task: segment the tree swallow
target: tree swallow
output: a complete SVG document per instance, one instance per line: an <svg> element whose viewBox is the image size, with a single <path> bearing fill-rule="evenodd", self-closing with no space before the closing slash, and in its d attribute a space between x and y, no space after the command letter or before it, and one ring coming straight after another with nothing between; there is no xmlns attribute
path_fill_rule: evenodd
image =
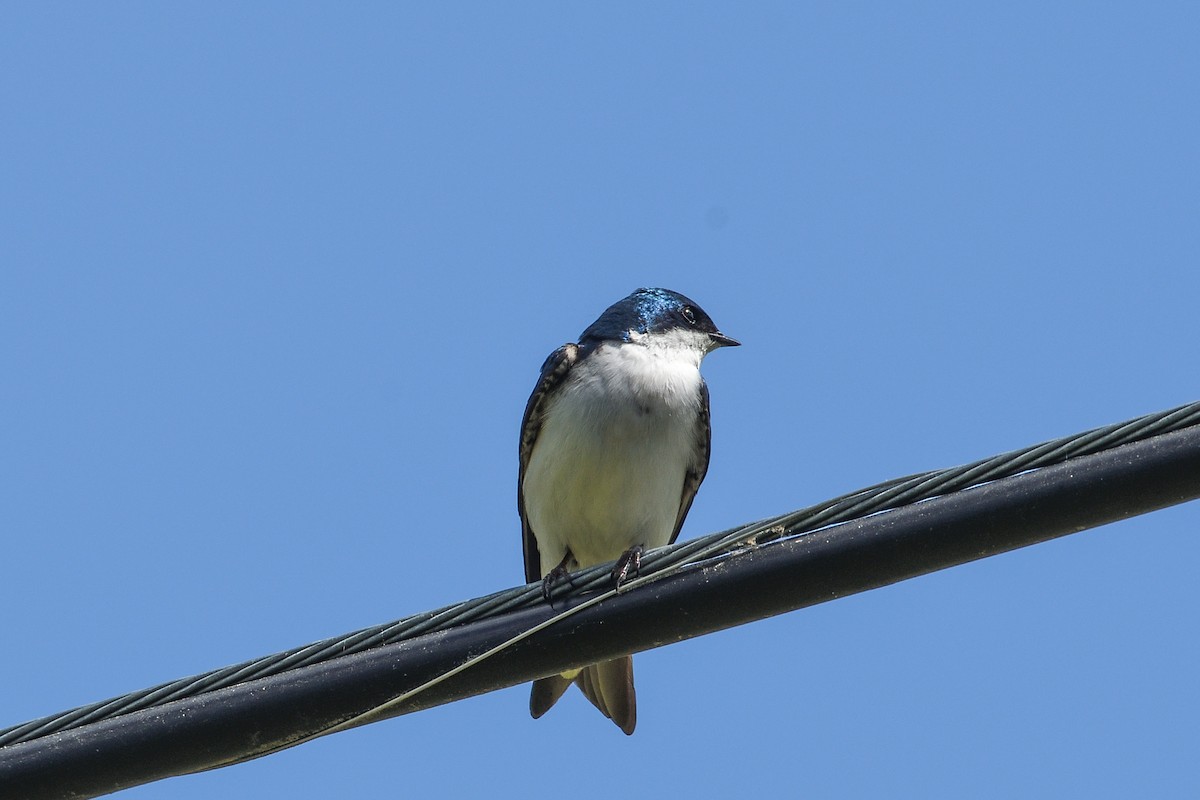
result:
<svg viewBox="0 0 1200 800"><path fill-rule="evenodd" d="M573 570L616 560L613 576L616 585L639 566L642 550L674 543L708 467L711 437L708 390L699 370L703 357L715 349L740 343L720 332L708 315L690 299L668 289L640 289L608 308L578 339L555 350L545 362L522 421L519 452L518 508L522 523L526 580L542 580L547 599L553 584ZM637 724L631 656L626 656L533 682L529 708L534 719L545 713L574 681L594 706L630 735Z"/></svg>

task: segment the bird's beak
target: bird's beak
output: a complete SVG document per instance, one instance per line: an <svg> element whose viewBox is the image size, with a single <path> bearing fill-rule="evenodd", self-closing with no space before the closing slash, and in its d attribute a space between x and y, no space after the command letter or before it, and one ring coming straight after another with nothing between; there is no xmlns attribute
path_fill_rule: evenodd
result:
<svg viewBox="0 0 1200 800"><path fill-rule="evenodd" d="M733 346L740 346L740 342L719 332L709 333L710 340L713 342L714 348Z"/></svg>

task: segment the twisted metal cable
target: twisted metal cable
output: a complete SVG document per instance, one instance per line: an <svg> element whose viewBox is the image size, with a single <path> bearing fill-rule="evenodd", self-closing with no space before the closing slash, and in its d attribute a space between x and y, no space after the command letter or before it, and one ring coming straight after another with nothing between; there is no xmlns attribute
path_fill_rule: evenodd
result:
<svg viewBox="0 0 1200 800"><path fill-rule="evenodd" d="M639 577L629 584L630 588L735 551L779 539L807 534L824 527L860 518L1137 441L1200 424L1200 401L948 469L926 472L891 480L810 507L648 552L643 558ZM0 746L28 741L95 722L287 671L495 616L543 602L540 582L507 590L264 657L153 687L29 722L0 731ZM611 588L610 565L599 565L572 575L572 585L558 587L555 597ZM404 694L407 698L425 687L420 687ZM543 626L558 621L558 617L548 620ZM474 658L460 670L480 660Z"/></svg>

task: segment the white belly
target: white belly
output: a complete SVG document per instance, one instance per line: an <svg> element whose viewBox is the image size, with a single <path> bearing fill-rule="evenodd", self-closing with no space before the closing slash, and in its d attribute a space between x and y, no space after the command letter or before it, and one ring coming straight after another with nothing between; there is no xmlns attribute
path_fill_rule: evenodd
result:
<svg viewBox="0 0 1200 800"><path fill-rule="evenodd" d="M634 381L616 379L611 368L618 363L626 366L631 358L643 364L644 353L622 354L617 348L592 354L588 368L573 376L548 411L526 470L523 487L527 517L538 542L543 576L559 563L569 549L580 568L612 560L634 545L655 547L667 544L675 528L686 473L697 462L696 433L700 381L698 364L649 362Z"/></svg>

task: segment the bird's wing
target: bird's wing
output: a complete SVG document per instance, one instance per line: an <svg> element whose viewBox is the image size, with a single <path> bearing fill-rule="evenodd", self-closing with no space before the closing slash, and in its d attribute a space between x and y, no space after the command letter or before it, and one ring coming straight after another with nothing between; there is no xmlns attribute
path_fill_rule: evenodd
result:
<svg viewBox="0 0 1200 800"><path fill-rule="evenodd" d="M709 394L706 383L701 379L699 411L694 432L697 458L689 467L684 478L679 511L674 529L669 544L673 544L677 538L697 492L706 474L710 458L711 431Z"/></svg>
<svg viewBox="0 0 1200 800"><path fill-rule="evenodd" d="M547 359L543 365L538 382L528 401L521 427L519 449L518 510L521 518L526 582L534 582L541 578L541 563L536 539L530 527L526 512L523 491L524 478L547 408L547 399L562 382L578 359L579 347L573 343L568 343L555 350Z"/></svg>

